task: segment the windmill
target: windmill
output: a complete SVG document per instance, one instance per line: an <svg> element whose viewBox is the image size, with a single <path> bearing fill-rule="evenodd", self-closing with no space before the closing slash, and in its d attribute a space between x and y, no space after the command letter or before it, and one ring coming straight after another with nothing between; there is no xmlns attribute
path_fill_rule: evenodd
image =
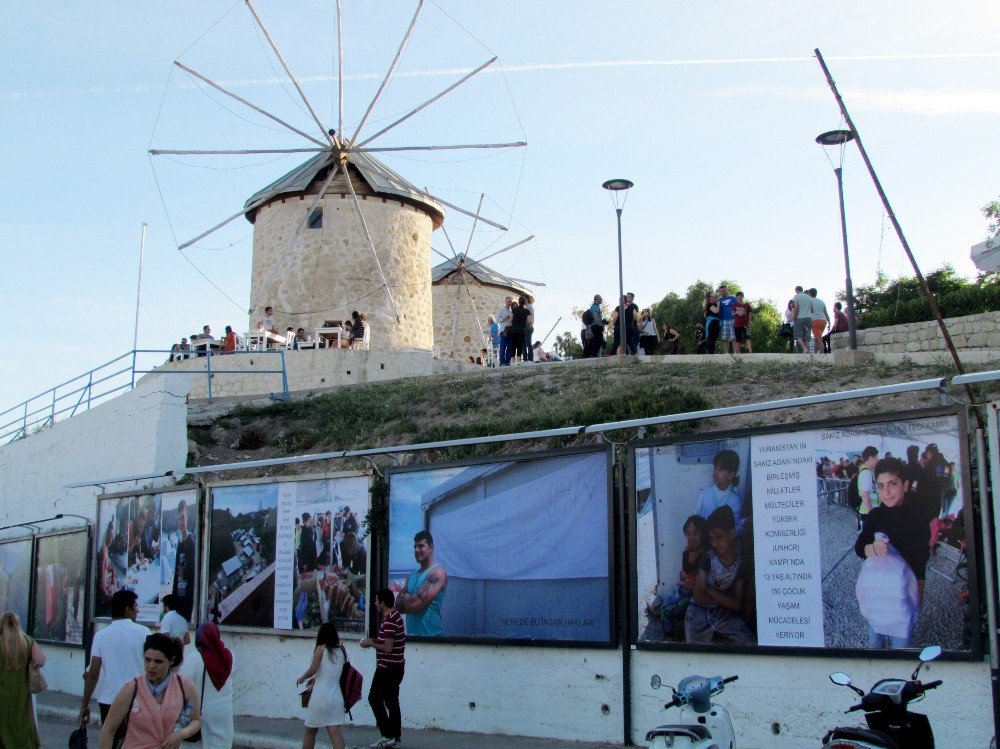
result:
<svg viewBox="0 0 1000 749"><path fill-rule="evenodd" d="M524 295L533 305L536 295L527 287L545 287L542 282L516 278L503 274L486 265L485 261L525 245L535 239L533 234L492 251L488 248L481 251L478 259L473 257L472 249L477 230L481 229L480 216L485 195L481 194L467 242L463 250L457 250L446 227L442 226L442 233L447 242L450 254L441 251L432 246L431 251L444 260L431 269L433 293L435 341L442 357L465 361L468 356L477 357L483 348L490 349L487 318L501 307L505 296L517 297Z"/></svg>
<svg viewBox="0 0 1000 749"><path fill-rule="evenodd" d="M381 146L379 140L498 61L495 56L474 68L431 97L382 126L368 126L402 58L425 2L419 0L389 68L357 123L345 129L344 63L341 0L336 1L337 75L337 126L323 123L251 1L245 0L247 9L304 106L301 111L308 122L299 126L268 111L177 59L174 64L199 83L249 109L303 141L299 148L189 149L150 149L151 156L219 156L309 154L308 160L251 196L240 210L177 248L182 251L242 216L255 225L249 313L251 328L265 306L274 306L277 327L319 328L329 321L345 319L353 309L367 313L373 349L432 349L434 342L432 299L430 284L430 234L444 223L444 206L503 230L501 225L419 189L377 159L373 154L521 148L526 142Z"/></svg>

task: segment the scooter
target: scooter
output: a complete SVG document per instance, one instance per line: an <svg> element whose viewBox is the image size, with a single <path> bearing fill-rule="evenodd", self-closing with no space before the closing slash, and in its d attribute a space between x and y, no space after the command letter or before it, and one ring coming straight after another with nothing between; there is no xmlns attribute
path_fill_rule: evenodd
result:
<svg viewBox="0 0 1000 749"><path fill-rule="evenodd" d="M727 678L692 675L682 680L676 688L672 688L673 698L664 708L680 707L679 723L661 725L647 732L646 737L650 749L735 749L735 740L731 719L725 707L713 703L711 698L724 691L725 685L739 679L735 675ZM655 690L663 684L658 675L653 675L650 683Z"/></svg>
<svg viewBox="0 0 1000 749"><path fill-rule="evenodd" d="M826 749L934 749L934 739L929 720L925 715L908 711L907 705L923 698L926 692L940 685L941 680L924 683L917 680L917 676L926 663L937 658L941 653L941 646L929 646L920 653L918 666L914 670L909 680L899 679L883 679L876 682L867 694L852 684L851 677L841 671L830 674L830 680L836 684L849 687L861 697L861 701L844 712L865 710L868 729L853 727L838 727L827 733L822 746Z"/></svg>

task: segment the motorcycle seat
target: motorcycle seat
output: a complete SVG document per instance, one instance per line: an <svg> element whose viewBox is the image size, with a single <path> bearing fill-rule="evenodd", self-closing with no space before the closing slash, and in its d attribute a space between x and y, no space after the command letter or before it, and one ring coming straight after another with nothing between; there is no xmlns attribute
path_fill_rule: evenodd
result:
<svg viewBox="0 0 1000 749"><path fill-rule="evenodd" d="M696 741L711 739L711 734L707 727L699 724L686 725L684 724L676 724L672 725L662 725L646 733L646 741L651 741L658 736L681 736L692 739Z"/></svg>
<svg viewBox="0 0 1000 749"><path fill-rule="evenodd" d="M883 747L887 749L900 749L896 741L886 733L858 727L838 727L827 733L824 739L824 745L831 743L835 740L858 741L866 742L874 746Z"/></svg>

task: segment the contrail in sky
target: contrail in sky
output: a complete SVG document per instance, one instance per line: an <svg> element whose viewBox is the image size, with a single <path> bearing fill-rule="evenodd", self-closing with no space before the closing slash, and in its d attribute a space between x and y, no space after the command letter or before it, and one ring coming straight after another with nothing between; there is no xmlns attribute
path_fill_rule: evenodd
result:
<svg viewBox="0 0 1000 749"><path fill-rule="evenodd" d="M585 69L742 65L811 62L815 58L811 56L787 56L780 57L700 58L665 60L614 60L535 63L503 66L502 72L515 73ZM103 96L117 94L162 92L165 84L129 84L131 85L81 87L0 93L0 101L12 101L69 96ZM847 62L957 60L1000 58L1000 52L956 53L829 56L827 60L833 62ZM244 78L218 82L227 88L280 85L290 83L286 77L269 77L265 78ZM416 78L450 76L468 73L468 68L441 68L395 73L395 78ZM322 83L336 81L332 75L301 76L301 82ZM344 80L382 79L382 72L345 75ZM196 88L196 83L185 80L176 85L181 88ZM487 69L482 74L499 73L502 69Z"/></svg>

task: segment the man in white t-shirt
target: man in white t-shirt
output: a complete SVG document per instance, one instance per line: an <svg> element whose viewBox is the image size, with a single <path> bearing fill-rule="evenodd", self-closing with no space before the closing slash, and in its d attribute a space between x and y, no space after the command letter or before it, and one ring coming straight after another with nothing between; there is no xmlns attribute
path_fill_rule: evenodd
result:
<svg viewBox="0 0 1000 749"><path fill-rule="evenodd" d="M186 646L190 641L189 623L178 611L181 602L177 595L167 594L161 598L161 603L165 612L160 624L160 632L179 639Z"/></svg>
<svg viewBox="0 0 1000 749"><path fill-rule="evenodd" d="M144 643L151 630L135 622L139 609L136 592L120 589L111 597L112 623L95 635L92 642L90 667L84 673L85 686L79 718L81 722L89 722L90 714L89 704L92 695L97 698L103 724L115 696L128 681L144 673Z"/></svg>

